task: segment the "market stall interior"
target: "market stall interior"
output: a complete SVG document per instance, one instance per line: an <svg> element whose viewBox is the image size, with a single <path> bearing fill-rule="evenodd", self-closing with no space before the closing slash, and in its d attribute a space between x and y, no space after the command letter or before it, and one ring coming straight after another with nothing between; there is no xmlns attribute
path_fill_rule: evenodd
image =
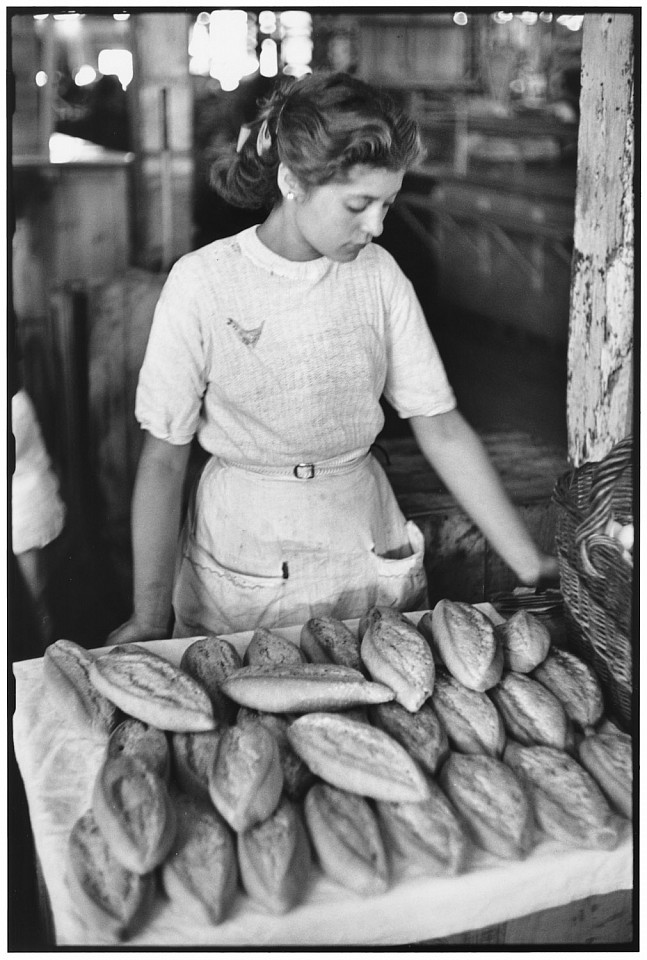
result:
<svg viewBox="0 0 647 960"><path fill-rule="evenodd" d="M157 299L171 267L183 254L259 222L259 213L229 206L209 185L210 165L233 144L279 76L338 69L383 87L419 122L425 150L424 160L408 174L379 240L413 283L463 413L481 437L511 496L540 547L554 554L560 516L554 496L555 481L598 449L590 432L579 450L575 391L579 344L573 340L577 256L577 195L583 130L591 134L581 92L585 15L544 12L433 12L225 9L201 12L38 12L9 9L12 94L10 204L12 217L10 383L28 394L65 511L64 528L32 559L10 556L9 658L15 665L42 657L48 643L63 637L87 651L99 647L130 612L133 581L130 506L142 435L134 416L136 386ZM385 425L376 447L403 512L424 531L430 607L449 599L510 615L516 581L417 450L410 427L384 401ZM589 862L594 877L611 864L605 889L579 885L577 857L563 866L574 881L562 900L520 900L517 914L497 915L490 942L551 942L537 911L545 909L563 943L594 937L605 943L631 941L631 899L622 852ZM34 806L47 818L51 812L35 783L28 813L19 773L14 769L12 796L13 940L22 949L52 941L51 917L24 916L17 903L45 901L43 876L24 855ZM615 321L612 389L624 391L618 405L631 434L631 334ZM562 644L567 629L558 592L519 599L548 623L553 643ZM623 42L614 40L618 18L590 18L609 50L608 75L622 75ZM19 715L23 737L37 712L31 700ZM194 443L188 480L201 468L205 455ZM620 527L633 527L631 503L615 514ZM579 896L582 912L577 926L567 906ZM74 920L64 912L57 919L74 937ZM21 743L28 767L40 752ZM608 921L592 926L593 904ZM626 182L617 167L608 182ZM535 918L524 929L523 910ZM45 858L59 855L54 843Z"/></svg>

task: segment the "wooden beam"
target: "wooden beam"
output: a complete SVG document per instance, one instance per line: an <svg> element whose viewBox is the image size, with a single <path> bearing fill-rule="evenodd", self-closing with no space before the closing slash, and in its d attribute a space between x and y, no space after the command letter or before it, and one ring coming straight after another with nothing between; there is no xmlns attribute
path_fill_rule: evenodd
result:
<svg viewBox="0 0 647 960"><path fill-rule="evenodd" d="M630 14L585 14L583 28L581 114L579 133L573 264L572 268L568 360L567 413L569 458L575 466L586 461L602 459L614 445L631 431L631 383L633 356L634 290L634 17Z"/></svg>

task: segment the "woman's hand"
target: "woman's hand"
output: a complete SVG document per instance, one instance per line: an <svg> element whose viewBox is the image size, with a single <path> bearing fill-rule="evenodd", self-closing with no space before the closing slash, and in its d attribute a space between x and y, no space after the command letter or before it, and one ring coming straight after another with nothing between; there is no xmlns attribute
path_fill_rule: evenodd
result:
<svg viewBox="0 0 647 960"><path fill-rule="evenodd" d="M527 586L534 586L540 590L559 587L560 578L559 571L559 566L557 558L546 554L540 553L537 559L537 567L534 572L526 576L521 576L521 582Z"/></svg>
<svg viewBox="0 0 647 960"><path fill-rule="evenodd" d="M165 639L168 635L167 629L141 623L136 616L132 616L129 620L111 632L103 645L108 646L152 640L161 639Z"/></svg>

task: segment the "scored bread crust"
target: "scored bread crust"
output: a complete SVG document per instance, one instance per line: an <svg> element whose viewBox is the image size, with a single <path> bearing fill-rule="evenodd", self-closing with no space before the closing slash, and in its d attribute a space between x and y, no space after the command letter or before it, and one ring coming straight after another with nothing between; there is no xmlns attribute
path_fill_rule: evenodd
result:
<svg viewBox="0 0 647 960"><path fill-rule="evenodd" d="M550 836L571 846L590 848L612 849L617 845L620 835L620 819L612 811L600 789L588 772L574 759L565 752L549 746L525 746L509 742L504 753L504 760L520 777L531 801L537 823Z"/></svg>
<svg viewBox="0 0 647 960"><path fill-rule="evenodd" d="M223 689L230 698L243 706L272 713L296 713L347 708L351 706L393 700L393 691L385 685L369 681L358 671L346 666L331 664L296 663L273 666L243 667L229 675L223 683Z"/></svg>
<svg viewBox="0 0 647 960"><path fill-rule="evenodd" d="M375 605L368 610L359 620L358 625L358 638L361 641L369 627L375 622L384 621L397 625L411 626L411 622L406 618L402 612L394 608L380 605Z"/></svg>
<svg viewBox="0 0 647 960"><path fill-rule="evenodd" d="M305 797L304 810L307 829L322 868L327 875L342 885L365 895L382 893L388 888L388 866L384 845L375 814L365 798L333 786L319 782L312 786Z"/></svg>
<svg viewBox="0 0 647 960"><path fill-rule="evenodd" d="M155 882L153 873L141 875L127 869L116 859L98 826L94 813L90 808L75 823L68 839L64 877L74 906L97 932L109 938L126 939L134 932L152 904L155 893Z"/></svg>
<svg viewBox="0 0 647 960"><path fill-rule="evenodd" d="M447 733L448 740L454 750L464 753L484 753L491 756L500 757L504 749L506 737L503 722L499 713L487 694L467 688L444 669L438 669L431 703Z"/></svg>
<svg viewBox="0 0 647 960"><path fill-rule="evenodd" d="M383 731L363 722L335 714L322 712L302 715L288 727L288 737L295 751L303 759L313 772L332 785L373 799L416 801L426 798L429 792L427 781L416 763L399 743Z"/></svg>
<svg viewBox="0 0 647 960"><path fill-rule="evenodd" d="M435 774L439 765L446 757L449 747L447 734L430 702L426 701L415 714L410 712L400 704L395 702L375 705L370 708L371 721L401 744L415 761L431 776Z"/></svg>
<svg viewBox="0 0 647 960"><path fill-rule="evenodd" d="M476 843L497 856L509 859L523 859L532 847L534 836L531 807L518 776L502 760L485 755L452 753L441 769L439 783L453 805L459 813Z"/></svg>
<svg viewBox="0 0 647 960"><path fill-rule="evenodd" d="M166 734L161 730L134 718L128 717L117 726L112 733L109 739L106 751L107 758L116 758L120 756L135 756L147 763L168 785L170 778L170 751Z"/></svg>
<svg viewBox="0 0 647 960"><path fill-rule="evenodd" d="M242 666L242 659L238 651L230 642L219 636L205 636L197 639L184 650L180 662L180 668L200 684L206 691L211 701L215 717L221 722L226 723L235 721L236 707L222 691L221 682L233 671Z"/></svg>
<svg viewBox="0 0 647 960"><path fill-rule="evenodd" d="M108 654L100 657L92 662L89 673L92 682L96 688L129 715L164 730L183 732L214 729L216 725L210 698L204 688L183 670L162 658L147 652L129 651L117 656Z"/></svg>
<svg viewBox="0 0 647 960"><path fill-rule="evenodd" d="M603 693L598 679L590 666L568 651L555 647L533 672L533 678L549 690L562 704L569 717L582 728L594 727L602 717L604 709Z"/></svg>
<svg viewBox="0 0 647 960"><path fill-rule="evenodd" d="M504 622L495 627L495 631L500 641L503 653L504 663L504 668L521 673L529 673L543 661L548 654L551 643L550 631L540 619L524 609L520 609Z"/></svg>
<svg viewBox="0 0 647 960"><path fill-rule="evenodd" d="M302 663L306 661L304 653L297 644L285 638L269 628L256 628L244 653L242 664L246 666L274 665L292 663Z"/></svg>
<svg viewBox="0 0 647 960"><path fill-rule="evenodd" d="M211 925L217 925L225 918L235 900L238 875L235 844L230 830L211 805L185 795L178 795L174 798L178 827L175 843L161 870L162 883L167 894L188 916Z"/></svg>
<svg viewBox="0 0 647 960"><path fill-rule="evenodd" d="M383 683L393 690L398 703L411 712L417 711L432 693L435 679L435 665L429 645L423 636L412 624L395 622L382 618L371 622L361 641L361 658L373 680Z"/></svg>
<svg viewBox="0 0 647 960"><path fill-rule="evenodd" d="M482 692L493 686L500 680L503 670L503 652L495 632L494 625L484 613L468 603L443 599L436 604L432 612L431 621L432 641L436 654L452 675L470 689Z"/></svg>
<svg viewBox="0 0 647 960"><path fill-rule="evenodd" d="M172 734L171 747L175 777L179 786L190 796L210 802L209 785L209 778L215 758L219 741L224 731L224 727L211 731L176 733Z"/></svg>
<svg viewBox="0 0 647 960"><path fill-rule="evenodd" d="M542 744L564 750L569 746L571 729L566 713L560 701L540 683L527 675L510 671L505 674L501 681L487 692L500 712L507 731L511 736L524 745Z"/></svg>
<svg viewBox="0 0 647 960"><path fill-rule="evenodd" d="M579 754L580 762L593 778L609 801L622 815L631 820L633 814L632 801L633 768L632 745L631 739L625 735L595 733L583 738L579 745Z"/></svg>
<svg viewBox="0 0 647 960"><path fill-rule="evenodd" d="M242 884L249 896L272 913L283 914L296 905L306 894L311 866L311 852L306 831L297 806L285 796L272 815L256 826L237 835L237 853Z"/></svg>
<svg viewBox="0 0 647 960"><path fill-rule="evenodd" d="M111 733L119 721L119 715L116 705L96 689L90 678L90 668L94 659L85 649L75 642L64 639L60 639L47 647L44 654L43 666L46 685L52 693L58 708L67 717L74 717L79 724L87 727L89 731L101 736Z"/></svg>
<svg viewBox="0 0 647 960"><path fill-rule="evenodd" d="M243 707L238 712L237 725L241 726L252 723L260 723L275 737L278 746L279 758L283 773L283 788L292 799L300 800L311 785L314 779L314 775L304 762L294 751L287 737L287 730L290 720L285 716L278 714L263 713Z"/></svg>
<svg viewBox="0 0 647 960"><path fill-rule="evenodd" d="M360 654L360 641L343 621L330 617L316 617L310 619L303 625L300 636L300 645L308 661L316 663L335 663L350 667L363 673L363 666Z"/></svg>
<svg viewBox="0 0 647 960"><path fill-rule="evenodd" d="M209 780L209 793L214 806L235 832L244 831L271 815L278 805L283 787L283 775L276 738L259 723L233 727L226 730L219 741Z"/></svg>
<svg viewBox="0 0 647 960"><path fill-rule="evenodd" d="M115 857L129 870L141 874L149 873L165 859L174 840L176 828L175 813L164 781L141 759L130 755L105 760L96 778L92 796L92 807L98 826Z"/></svg>
<svg viewBox="0 0 647 960"><path fill-rule="evenodd" d="M436 876L443 875L447 876L459 874L465 868L469 843L466 833L453 808L435 781L429 781L431 795L427 800L417 803L393 803L378 801L377 805L378 815L391 853L408 865L417 864L423 868L425 875Z"/></svg>

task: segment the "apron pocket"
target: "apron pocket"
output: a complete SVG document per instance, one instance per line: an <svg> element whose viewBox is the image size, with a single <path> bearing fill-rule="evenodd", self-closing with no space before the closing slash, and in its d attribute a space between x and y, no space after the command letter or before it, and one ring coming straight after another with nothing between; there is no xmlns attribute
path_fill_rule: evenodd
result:
<svg viewBox="0 0 647 960"><path fill-rule="evenodd" d="M403 611L408 611L426 609L428 604L427 581L424 566L424 535L418 526L412 521L407 521L405 527L412 553L405 558L393 559L375 555L377 574L377 584L376 605L394 607Z"/></svg>

